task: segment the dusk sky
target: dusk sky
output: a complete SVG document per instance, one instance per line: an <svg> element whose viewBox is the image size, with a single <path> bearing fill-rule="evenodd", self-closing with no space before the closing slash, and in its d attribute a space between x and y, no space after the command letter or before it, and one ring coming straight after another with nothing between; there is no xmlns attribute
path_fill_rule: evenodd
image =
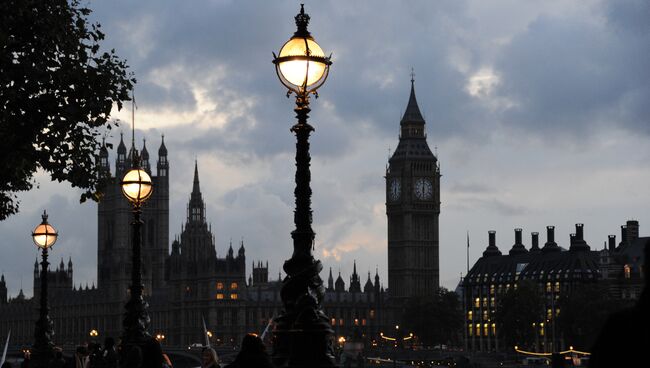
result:
<svg viewBox="0 0 650 368"><path fill-rule="evenodd" d="M558 244L566 248L575 223L585 223L585 240L599 250L610 233L620 238L620 225L629 219L639 220L641 236L650 234L650 2L643 0L575 0L521 1L517 0L371 1L305 1L305 10L312 17L308 28L327 54L334 54L330 77L312 102L310 122L316 129L311 139L314 224L317 257L325 263L324 280L330 267L348 283L354 259L363 281L376 267L387 288L387 241L384 175L389 149L397 147L400 120L408 100L411 67L415 70L415 87L419 106L425 117L429 147L436 147L441 165L440 265L442 286L454 288L465 269L466 235L469 230L472 264L487 246L487 230L496 230L499 249L506 253L514 242L514 227L524 228L524 244L530 247L530 231L539 231L542 244L546 240L545 225L555 225ZM154 167L162 133L170 159L170 240L180 233L191 188L195 157L219 257L225 256L229 242L244 239L249 274L251 261L268 260L272 279L292 252L295 137L288 130L294 122L293 98L287 99L270 60L295 31L294 18L300 7L297 1L91 1L87 3L107 36L104 44L126 59L137 80L136 140L139 149L145 137ZM47 175L37 175L40 188L21 194L21 212L0 223L0 270L6 277L10 295L15 296L22 285L26 295L32 295L33 265L38 252L29 237L45 208L61 236L50 254L53 265L73 257L75 285L96 282L97 204L79 204L79 192L65 183L52 183ZM120 130L130 135L130 107L113 114L123 122L106 140L117 145Z"/></svg>

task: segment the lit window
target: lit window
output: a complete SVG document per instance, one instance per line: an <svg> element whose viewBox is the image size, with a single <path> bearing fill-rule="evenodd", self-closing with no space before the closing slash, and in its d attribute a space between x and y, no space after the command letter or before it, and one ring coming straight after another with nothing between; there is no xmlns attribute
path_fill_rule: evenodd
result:
<svg viewBox="0 0 650 368"><path fill-rule="evenodd" d="M485 310L483 312L483 320L488 320L488 312L489 311Z"/></svg>
<svg viewBox="0 0 650 368"><path fill-rule="evenodd" d="M357 326L359 325L359 323L358 319L355 318L354 321L354 325Z"/></svg>
<svg viewBox="0 0 650 368"><path fill-rule="evenodd" d="M366 326L367 321L366 321L365 317L363 320L362 318L362 326Z"/></svg>
<svg viewBox="0 0 650 368"><path fill-rule="evenodd" d="M478 308L480 307L480 298L476 298L475 301L475 307Z"/></svg>
<svg viewBox="0 0 650 368"><path fill-rule="evenodd" d="M216 299L220 300L224 299L224 295L220 293L219 292L216 296Z"/></svg>
<svg viewBox="0 0 650 368"><path fill-rule="evenodd" d="M560 292L560 283L561 282L557 281L555 283L555 292Z"/></svg>
<svg viewBox="0 0 650 368"><path fill-rule="evenodd" d="M331 325L334 326L336 325L336 318L332 318L331 321Z"/></svg>
<svg viewBox="0 0 650 368"><path fill-rule="evenodd" d="M486 323L485 322L483 332L484 336L488 336L488 332L489 332L488 328L488 324Z"/></svg>
<svg viewBox="0 0 650 368"><path fill-rule="evenodd" d="M496 324L494 323L492 323L492 335L495 336L496 336Z"/></svg>
<svg viewBox="0 0 650 368"><path fill-rule="evenodd" d="M491 307L495 307L495 297L491 297L490 300L490 305Z"/></svg>
<svg viewBox="0 0 650 368"><path fill-rule="evenodd" d="M490 294L493 295L494 295L495 291L495 286L493 283L490 287Z"/></svg>
<svg viewBox="0 0 650 368"><path fill-rule="evenodd" d="M468 327L469 336L471 337L473 336L474 328L473 330L473 325L471 324L469 324Z"/></svg>
<svg viewBox="0 0 650 368"><path fill-rule="evenodd" d="M556 308L555 313L556 317L559 316L560 312L560 308Z"/></svg>
<svg viewBox="0 0 650 368"><path fill-rule="evenodd" d="M544 323L540 323L539 325L540 327L539 334L540 336L544 336L545 332L544 327Z"/></svg>
<svg viewBox="0 0 650 368"><path fill-rule="evenodd" d="M375 310L373 309L371 309L369 313L371 319L374 319L375 315Z"/></svg>
<svg viewBox="0 0 650 368"><path fill-rule="evenodd" d="M552 319L552 311L549 307L549 309L547 309L547 315L546 319L548 320Z"/></svg>
<svg viewBox="0 0 650 368"><path fill-rule="evenodd" d="M234 300L238 299L238 294L234 293L233 293L231 294L230 295L230 299Z"/></svg>
<svg viewBox="0 0 650 368"><path fill-rule="evenodd" d="M467 315L467 319L471 321L473 318L473 312L471 311L469 311Z"/></svg>
<svg viewBox="0 0 650 368"><path fill-rule="evenodd" d="M223 290L224 286L225 285L221 282L218 282L216 287L218 291L219 290Z"/></svg>
<svg viewBox="0 0 650 368"><path fill-rule="evenodd" d="M546 284L546 292L551 292L551 284L552 283L548 282Z"/></svg>
<svg viewBox="0 0 650 368"><path fill-rule="evenodd" d="M477 323L475 326L475 327L476 336L480 336L481 334L481 325Z"/></svg>
<svg viewBox="0 0 650 368"><path fill-rule="evenodd" d="M340 319L339 320L339 326L343 326L344 324L344 322L342 318Z"/></svg>
<svg viewBox="0 0 650 368"><path fill-rule="evenodd" d="M630 279L631 277L631 270L630 266L626 264L624 267L624 275L625 279Z"/></svg>
<svg viewBox="0 0 650 368"><path fill-rule="evenodd" d="M488 302L487 297L484 297L483 300L483 307L487 307L488 306Z"/></svg>
<svg viewBox="0 0 650 368"><path fill-rule="evenodd" d="M236 282L232 282L230 286L231 289L236 289L238 288L238 284Z"/></svg>

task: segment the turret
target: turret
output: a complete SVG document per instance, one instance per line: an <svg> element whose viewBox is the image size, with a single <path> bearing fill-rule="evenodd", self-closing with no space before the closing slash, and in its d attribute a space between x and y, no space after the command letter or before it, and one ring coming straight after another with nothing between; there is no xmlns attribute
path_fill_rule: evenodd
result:
<svg viewBox="0 0 650 368"><path fill-rule="evenodd" d="M380 279L378 273L378 269L377 267L376 272L374 285L375 289L375 292L378 293L380 292Z"/></svg>
<svg viewBox="0 0 650 368"><path fill-rule="evenodd" d="M164 135L162 135L162 139L161 144L158 150L157 176L162 177L167 177L169 174L169 163L167 157L168 153L164 141Z"/></svg>
<svg viewBox="0 0 650 368"><path fill-rule="evenodd" d="M232 247L232 243L231 242L228 250L227 258L229 259L233 259L234 257L234 251Z"/></svg>
<svg viewBox="0 0 650 368"><path fill-rule="evenodd" d="M496 231L492 230L488 231L489 237L489 243L486 249L483 253L483 257L499 256L503 255L496 245Z"/></svg>
<svg viewBox="0 0 650 368"><path fill-rule="evenodd" d="M147 173L151 174L151 169L149 159L149 155L148 151L146 147L146 139L143 139L143 147L141 153L141 166Z"/></svg>
<svg viewBox="0 0 650 368"><path fill-rule="evenodd" d="M198 163L199 162L195 161L195 166L193 184L193 188L188 205L187 224L192 224L196 226L200 225L204 225L206 223L205 210L205 206L200 189L199 175L198 170Z"/></svg>
<svg viewBox="0 0 650 368"><path fill-rule="evenodd" d="M341 276L340 270L337 279L335 283L335 291L338 292L344 292L345 290L345 284Z"/></svg>
<svg viewBox="0 0 650 368"><path fill-rule="evenodd" d="M332 274L332 268L330 267L329 271L328 282L326 291L330 291L328 292L334 291L334 280Z"/></svg>
<svg viewBox="0 0 650 368"><path fill-rule="evenodd" d="M364 293L372 293L374 288L372 283L371 278L370 272L368 272L368 277L366 282L364 286Z"/></svg>
<svg viewBox="0 0 650 368"><path fill-rule="evenodd" d="M99 155L99 160L98 164L101 175L101 176L106 177L110 176L110 167L108 159L109 156L105 141L105 139L102 139L102 144L100 148Z"/></svg>
<svg viewBox="0 0 650 368"><path fill-rule="evenodd" d="M515 242L513 246L509 252L509 255L515 255L524 254L528 252L528 251L525 247L522 242L522 230L521 228L517 228L513 231L515 231Z"/></svg>
<svg viewBox="0 0 650 368"><path fill-rule="evenodd" d="M245 251L243 239L242 238L240 247L238 251L238 258L244 258L245 256Z"/></svg>
<svg viewBox="0 0 650 368"><path fill-rule="evenodd" d="M353 268L353 272L350 278L350 286L349 291L352 292L361 292L361 287L360 278L358 274L357 275L356 265L356 261L355 259Z"/></svg>
<svg viewBox="0 0 650 368"><path fill-rule="evenodd" d="M123 140L123 135L124 134L120 133L120 142L117 149L116 168L116 177L121 178L126 171L127 164L126 147Z"/></svg>

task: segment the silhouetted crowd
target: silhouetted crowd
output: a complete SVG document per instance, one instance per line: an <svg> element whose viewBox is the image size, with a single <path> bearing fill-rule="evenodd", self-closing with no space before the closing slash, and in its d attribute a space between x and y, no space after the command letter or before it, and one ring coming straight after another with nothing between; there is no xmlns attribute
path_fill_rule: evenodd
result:
<svg viewBox="0 0 650 368"><path fill-rule="evenodd" d="M97 343L91 343L77 347L73 356L65 358L60 348L55 348L54 355L48 364L48 368L174 368L168 356L164 354L159 343L152 338L138 345L122 347L122 362L113 338L106 338L103 346ZM204 348L201 354L201 368L274 368L270 358L261 339L253 334L248 334L243 339L240 351L232 363L223 367L220 363L217 353L213 348L208 347ZM32 368L32 361L30 352L25 350L23 362L20 364L20 368ZM5 362L0 368L16 368L10 362Z"/></svg>

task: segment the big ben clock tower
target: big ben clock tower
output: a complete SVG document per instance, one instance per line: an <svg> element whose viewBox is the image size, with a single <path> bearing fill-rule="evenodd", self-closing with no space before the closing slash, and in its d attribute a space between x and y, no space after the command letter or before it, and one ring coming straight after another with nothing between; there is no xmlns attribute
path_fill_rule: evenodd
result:
<svg viewBox="0 0 650 368"><path fill-rule="evenodd" d="M400 123L400 134L398 146L390 159L386 174L386 207L388 222L388 271L389 295L395 299L401 299L431 295L439 285L439 225L440 203L440 172L437 159L426 142L425 123L418 106L414 90L414 81L412 77L410 95L407 107Z"/></svg>

